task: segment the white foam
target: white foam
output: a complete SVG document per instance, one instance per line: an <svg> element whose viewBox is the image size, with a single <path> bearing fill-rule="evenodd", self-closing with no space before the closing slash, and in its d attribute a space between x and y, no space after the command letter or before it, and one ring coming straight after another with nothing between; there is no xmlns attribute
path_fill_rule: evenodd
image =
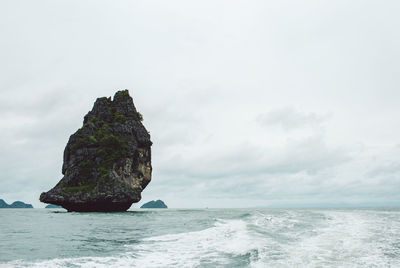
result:
<svg viewBox="0 0 400 268"><path fill-rule="evenodd" d="M244 219L228 220L219 220L211 227L202 231L189 232L151 237L143 240L136 244L126 246L127 251L116 256L55 259L31 263L14 261L10 263L8 267L157 267L232 267L236 266L263 267L400 267L400 249L395 245L400 245L400 221L397 214L362 211L286 211L282 213L254 212Z"/></svg>
<svg viewBox="0 0 400 268"><path fill-rule="evenodd" d="M242 220L232 220L228 221L218 221L215 226L201 231L160 236L147 239L140 244L131 248L135 252L139 252L136 261L137 266L152 267L158 267L171 265L181 267L191 267L209 263L227 264L232 256L238 256L247 254L256 247L252 243L251 238L248 232L246 223Z"/></svg>
<svg viewBox="0 0 400 268"><path fill-rule="evenodd" d="M245 222L241 220L232 220L228 221L217 221L213 227L200 231L166 235L153 237L145 239L138 244L127 246L128 252L118 256L108 257L92 257L61 259L55 259L33 263L20 262L16 261L11 263L15 267L77 267L75 266L88 268L95 267L195 267L204 265L217 263L221 265L229 263L232 256L238 255L239 256L247 254L255 247L248 232L247 227Z"/></svg>
<svg viewBox="0 0 400 268"><path fill-rule="evenodd" d="M286 258L272 259L264 251L264 256L253 264L257 267L262 267L266 265L269 267L399 267L400 263L398 259L388 258L383 249L384 247L390 245L386 239L377 240L377 235L386 236L379 230L377 230L377 225L380 221L376 218L371 218L362 213L348 212L345 211L341 212L324 212L326 220L310 233L314 233L315 235L307 235L301 238L296 242L288 244L283 250Z"/></svg>

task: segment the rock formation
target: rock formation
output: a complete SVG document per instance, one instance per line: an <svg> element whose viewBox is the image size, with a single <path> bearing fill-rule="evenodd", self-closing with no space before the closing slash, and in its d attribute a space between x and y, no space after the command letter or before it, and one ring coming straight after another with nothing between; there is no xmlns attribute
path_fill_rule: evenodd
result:
<svg viewBox="0 0 400 268"><path fill-rule="evenodd" d="M158 201L151 201L144 204L139 208L168 208L166 204L161 200L156 200Z"/></svg>
<svg viewBox="0 0 400 268"><path fill-rule="evenodd" d="M140 201L141 193L151 180L152 167L151 162L151 143L149 133L142 124L142 115L138 113L130 96L128 90L117 92L113 99L104 97L97 99L91 111L84 117L83 126L70 137L64 152L64 158L62 170L64 176L54 188L47 192L41 194L40 201L46 203L62 206L69 211L79 211L83 212L94 211L126 211L132 203Z"/></svg>
<svg viewBox="0 0 400 268"><path fill-rule="evenodd" d="M12 205L7 204L4 200L0 199L0 208L32 208L34 207L30 204L27 204L21 201L16 201L11 204Z"/></svg>

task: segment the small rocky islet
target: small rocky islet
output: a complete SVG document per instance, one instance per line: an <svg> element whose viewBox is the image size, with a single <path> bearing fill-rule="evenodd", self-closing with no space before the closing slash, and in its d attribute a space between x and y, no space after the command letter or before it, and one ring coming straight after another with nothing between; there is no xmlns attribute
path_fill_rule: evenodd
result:
<svg viewBox="0 0 400 268"><path fill-rule="evenodd" d="M142 205L140 208L168 208L166 204L161 200L159 200L153 201L155 200L148 202Z"/></svg>
<svg viewBox="0 0 400 268"><path fill-rule="evenodd" d="M62 171L63 177L50 191L40 194L40 201L62 207L69 211L86 212L97 212L126 211L132 204L140 201L142 192L151 180L152 169L151 162L151 144L150 135L142 123L143 117L136 109L127 89L116 93L112 99L106 97L98 98L95 102L92 110L84 117L83 126L71 135L65 148Z"/></svg>

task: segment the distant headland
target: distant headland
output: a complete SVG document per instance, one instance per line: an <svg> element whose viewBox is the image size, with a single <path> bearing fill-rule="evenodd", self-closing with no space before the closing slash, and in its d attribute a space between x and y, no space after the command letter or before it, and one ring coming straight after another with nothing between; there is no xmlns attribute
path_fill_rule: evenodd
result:
<svg viewBox="0 0 400 268"><path fill-rule="evenodd" d="M151 180L152 167L151 162L151 144L150 135L142 123L143 117L136 109L128 90L116 92L113 99L105 97L97 98L91 111L84 117L83 126L71 135L64 151L64 159L62 169L63 178L50 191L40 194L40 202L61 206L69 211L86 212L95 211L126 211L132 204L141 200L141 193Z"/></svg>
<svg viewBox="0 0 400 268"><path fill-rule="evenodd" d="M0 208L32 208L34 207L30 204L27 204L21 201L16 201L14 202L10 205L6 203L3 199L0 199Z"/></svg>
<svg viewBox="0 0 400 268"><path fill-rule="evenodd" d="M168 208L166 204L161 200L159 200L153 201L155 200L148 202L142 205L140 208Z"/></svg>
<svg viewBox="0 0 400 268"><path fill-rule="evenodd" d="M54 204L50 204L45 207L47 209L63 208L61 206L53 205Z"/></svg>

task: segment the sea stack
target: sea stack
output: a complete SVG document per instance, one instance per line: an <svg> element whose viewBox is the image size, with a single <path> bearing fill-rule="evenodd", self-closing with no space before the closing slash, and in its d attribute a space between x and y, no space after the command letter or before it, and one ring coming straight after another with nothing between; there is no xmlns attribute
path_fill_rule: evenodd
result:
<svg viewBox="0 0 400 268"><path fill-rule="evenodd" d="M142 123L142 116L136 109L127 89L116 93L113 99L104 97L97 99L91 111L84 117L83 126L71 135L64 151L64 158L62 170L63 177L53 189L40 195L40 202L61 206L69 211L86 212L100 212L125 211L133 204L141 200L141 193L151 180L152 167L151 162L151 142L149 133Z"/></svg>

